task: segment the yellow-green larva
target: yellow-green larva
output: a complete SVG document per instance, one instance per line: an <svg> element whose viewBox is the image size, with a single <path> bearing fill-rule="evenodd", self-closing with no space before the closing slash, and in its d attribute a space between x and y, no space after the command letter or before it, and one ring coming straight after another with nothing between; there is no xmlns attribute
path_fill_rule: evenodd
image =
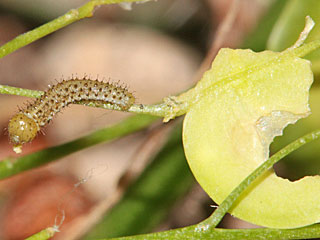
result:
<svg viewBox="0 0 320 240"><path fill-rule="evenodd" d="M65 80L57 84L52 86L39 98L11 118L8 125L9 140L14 144L14 151L18 153L21 152L22 144L32 141L36 136L42 127L43 127L51 121L55 114L61 111L61 109L71 104L83 101L91 101L110 104L116 106L124 111L128 110L135 102L135 98L127 89L112 83L107 83L96 80L84 79L71 79L69 80Z"/></svg>

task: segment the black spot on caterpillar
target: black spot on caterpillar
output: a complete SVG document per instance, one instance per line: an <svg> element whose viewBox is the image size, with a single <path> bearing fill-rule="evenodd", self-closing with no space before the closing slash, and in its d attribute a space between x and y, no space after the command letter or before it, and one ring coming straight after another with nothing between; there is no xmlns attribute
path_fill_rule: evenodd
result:
<svg viewBox="0 0 320 240"><path fill-rule="evenodd" d="M55 115L68 105L81 102L88 102L93 101L99 103L106 103L117 107L126 112L135 102L135 97L127 89L112 83L107 83L96 80L85 79L76 79L64 80L57 84L52 86L39 98L11 118L8 125L8 130L10 142L13 143L15 152L20 153L21 151L22 144L30 142L34 139L42 127L49 123Z"/></svg>

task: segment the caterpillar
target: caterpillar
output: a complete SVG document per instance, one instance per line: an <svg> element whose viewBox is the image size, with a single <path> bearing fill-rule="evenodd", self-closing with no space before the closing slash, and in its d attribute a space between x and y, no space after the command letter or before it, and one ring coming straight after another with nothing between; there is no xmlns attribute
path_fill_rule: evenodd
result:
<svg viewBox="0 0 320 240"><path fill-rule="evenodd" d="M107 83L96 80L92 80L85 78L81 79L75 78L76 79L65 80L52 86L33 102L27 105L26 108L21 110L9 120L8 129L9 139L13 145L13 150L17 153L21 153L21 149L23 144L30 142L35 138L40 130L51 121L55 114L59 113L63 108L71 104L82 102L86 103L91 101L99 103L106 103L123 111L127 111L135 102L135 97L125 88L113 83Z"/></svg>

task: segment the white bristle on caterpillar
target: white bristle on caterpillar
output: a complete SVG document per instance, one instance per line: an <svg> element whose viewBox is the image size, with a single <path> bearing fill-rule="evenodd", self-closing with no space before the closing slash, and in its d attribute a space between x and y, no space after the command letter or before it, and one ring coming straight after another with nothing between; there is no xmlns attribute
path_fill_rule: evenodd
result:
<svg viewBox="0 0 320 240"><path fill-rule="evenodd" d="M16 153L20 153L23 144L30 142L34 139L42 127L43 127L51 121L54 115L70 104L78 103L83 101L88 102L92 101L100 103L105 103L119 108L124 111L126 111L135 103L135 97L127 89L112 83L106 83L98 80L80 79L74 78L76 79L64 80L57 84L52 86L40 97L26 107L26 109L20 110L18 114L14 115L9 122L8 127L9 138L14 146L13 148Z"/></svg>

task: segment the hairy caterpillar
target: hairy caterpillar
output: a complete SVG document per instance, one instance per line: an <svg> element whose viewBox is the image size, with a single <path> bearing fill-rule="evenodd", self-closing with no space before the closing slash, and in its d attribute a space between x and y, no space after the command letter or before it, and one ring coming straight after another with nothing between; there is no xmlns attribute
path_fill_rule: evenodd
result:
<svg viewBox="0 0 320 240"><path fill-rule="evenodd" d="M20 153L21 151L22 144L30 142L34 139L42 127L43 127L51 121L55 114L61 111L62 108L74 103L94 101L100 103L106 103L119 108L124 111L128 110L133 105L135 101L134 95L126 89L115 84L102 82L97 80L85 79L76 79L64 80L57 84L52 86L39 98L11 118L8 125L8 130L10 142L13 143L15 152Z"/></svg>

